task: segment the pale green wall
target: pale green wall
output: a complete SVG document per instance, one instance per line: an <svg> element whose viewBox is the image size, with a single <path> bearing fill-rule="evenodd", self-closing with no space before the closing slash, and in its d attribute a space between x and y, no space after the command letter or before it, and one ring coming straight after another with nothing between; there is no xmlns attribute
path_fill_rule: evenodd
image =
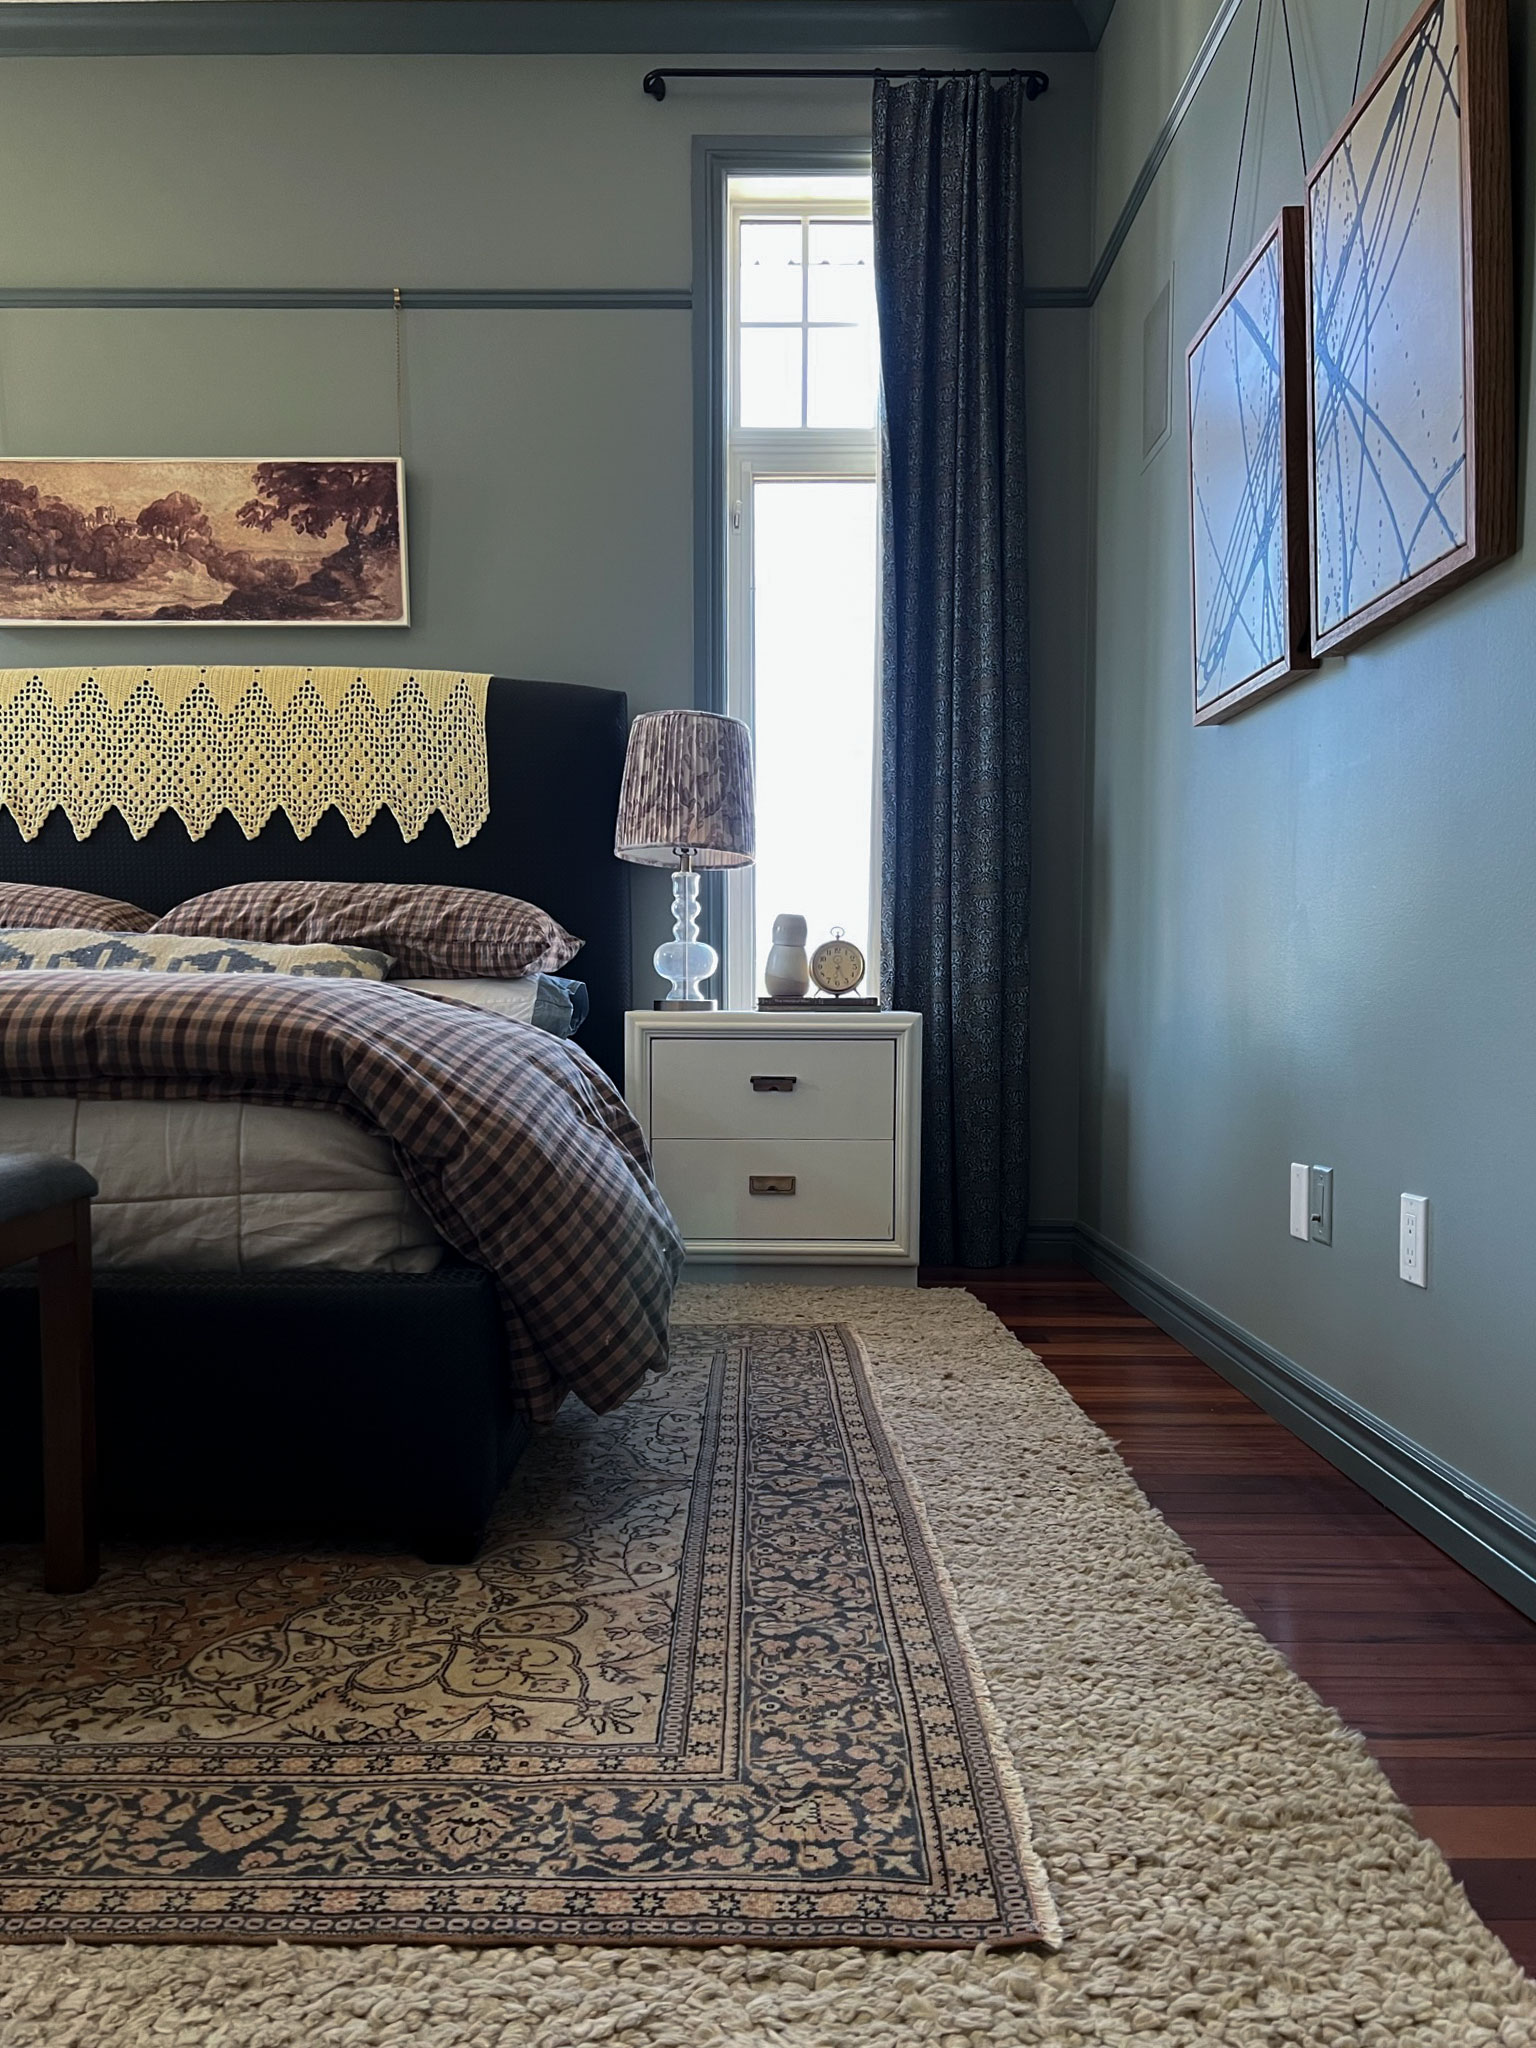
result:
<svg viewBox="0 0 1536 2048"><path fill-rule="evenodd" d="M1536 1280L1521 1220L1536 1143L1536 853L1530 828L1536 772L1536 580L1528 552L1220 728L1191 727L1184 347L1218 296L1254 17L1243 11L1175 143L1096 308L1096 572L1084 1050L1083 1219L1161 1274L1519 1507L1536 1511ZM1233 259L1302 184L1283 41L1260 52L1260 80ZM1322 0L1293 0L1309 151L1314 153L1348 108L1361 12ZM1157 125L1141 82L1166 79L1165 22L1183 8L1120 0L1102 48L1101 105ZM1162 453L1143 469L1140 436L1142 319L1171 268L1174 278L1175 428ZM1533 96L1528 0L1512 0L1522 363L1528 348L1532 205L1525 138ZM1287 1235L1287 1170L1292 1159L1334 1166L1334 1246L1306 1247ZM1398 1195L1406 1190L1432 1198L1431 1287L1423 1293L1397 1279ZM1405 0L1377 0L1366 72L1409 14ZM1101 118L1100 183L1123 176L1116 140ZM1522 440L1530 428L1522 373Z"/></svg>
<svg viewBox="0 0 1536 2048"><path fill-rule="evenodd" d="M1219 0L1119 0L1101 38L1097 68L1097 126L1095 176L1095 250L1103 245L1218 10Z"/></svg>
<svg viewBox="0 0 1536 2048"><path fill-rule="evenodd" d="M641 95L638 56L438 57L7 59L0 73L0 278L13 285L687 287L691 268L691 149L694 133L868 135L867 86L677 87L661 107ZM692 678L692 339L687 312L415 312L407 317L406 425L413 623L409 632L99 629L0 634L0 664L82 660L398 659L626 688L636 710L686 700ZM0 459L5 454L335 454L393 451L394 345L388 312L67 312L0 312ZM1078 861L1087 496L1085 313L1031 316L1040 839L1037 915L1037 1214L1069 1217L1076 1207ZM1092 59L1052 54L1052 90L1029 114L1029 263L1033 283L1080 283L1088 262ZM666 878L637 877L636 997L650 1000L649 955L666 927Z"/></svg>

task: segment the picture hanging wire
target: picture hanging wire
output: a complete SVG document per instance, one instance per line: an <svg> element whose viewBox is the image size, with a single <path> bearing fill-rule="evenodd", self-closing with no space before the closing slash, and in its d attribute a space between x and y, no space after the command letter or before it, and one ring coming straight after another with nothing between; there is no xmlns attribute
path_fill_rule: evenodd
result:
<svg viewBox="0 0 1536 2048"><path fill-rule="evenodd" d="M1300 103L1292 35L1288 9L1288 0L1281 0L1283 25L1285 32L1291 79L1302 174L1305 181L1308 164Z"/></svg>
<svg viewBox="0 0 1536 2048"><path fill-rule="evenodd" d="M395 380L395 401L397 456L403 460L403 309L401 288L397 285L392 286L394 323Z"/></svg>
<svg viewBox="0 0 1536 2048"><path fill-rule="evenodd" d="M1253 41L1235 175L1222 278L1222 289L1225 294L1228 278L1232 243L1255 77L1260 28L1262 20L1264 0L1257 0Z"/></svg>
<svg viewBox="0 0 1536 2048"><path fill-rule="evenodd" d="M1370 10L1371 0L1364 0L1360 36L1353 85L1352 102L1359 97L1360 82L1366 41L1366 34Z"/></svg>

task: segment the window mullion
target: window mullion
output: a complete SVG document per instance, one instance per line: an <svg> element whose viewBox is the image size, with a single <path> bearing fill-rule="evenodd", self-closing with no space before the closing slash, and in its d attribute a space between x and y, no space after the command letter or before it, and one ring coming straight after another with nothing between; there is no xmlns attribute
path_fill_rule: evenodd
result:
<svg viewBox="0 0 1536 2048"><path fill-rule="evenodd" d="M735 523L735 572L730 582L735 624L730 637L730 668L727 709L755 731L753 534L753 470L750 460L733 460L730 473L740 511ZM735 940L727 949L725 999L730 1009L753 1008L756 987L755 932L755 874L749 866L727 871L724 887L727 928Z"/></svg>
<svg viewBox="0 0 1536 2048"><path fill-rule="evenodd" d="M801 429L808 427L809 376L809 218L803 214L800 222L801 232L802 259L801 384Z"/></svg>

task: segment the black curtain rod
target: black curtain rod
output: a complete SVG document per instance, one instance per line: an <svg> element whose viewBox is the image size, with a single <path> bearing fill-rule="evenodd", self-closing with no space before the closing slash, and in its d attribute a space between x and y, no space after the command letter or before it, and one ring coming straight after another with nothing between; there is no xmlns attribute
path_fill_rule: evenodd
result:
<svg viewBox="0 0 1536 2048"><path fill-rule="evenodd" d="M810 79L953 78L975 75L966 70L899 67L892 69L874 69L678 68L668 67L649 71L643 79L643 91L659 103L666 98L667 79ZM1034 101L1049 89L1049 75L1036 69L1006 69L989 71L991 78L1022 78L1027 99Z"/></svg>

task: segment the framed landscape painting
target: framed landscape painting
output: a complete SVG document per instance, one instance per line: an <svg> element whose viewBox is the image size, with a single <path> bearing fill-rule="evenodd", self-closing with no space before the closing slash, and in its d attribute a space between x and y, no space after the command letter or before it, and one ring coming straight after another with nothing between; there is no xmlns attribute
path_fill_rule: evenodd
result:
<svg viewBox="0 0 1536 2048"><path fill-rule="evenodd" d="M1514 360L1506 0L1425 0L1309 177L1310 413L1314 652L1341 651L1511 553L1515 537Z"/></svg>
<svg viewBox="0 0 1536 2048"><path fill-rule="evenodd" d="M150 459L0 458L0 625L183 625L402 626L408 624L403 469L398 459Z"/></svg>
<svg viewBox="0 0 1536 2048"><path fill-rule="evenodd" d="M1285 208L1188 350L1195 723L1216 723L1313 668L1308 605L1308 570L1303 209Z"/></svg>

